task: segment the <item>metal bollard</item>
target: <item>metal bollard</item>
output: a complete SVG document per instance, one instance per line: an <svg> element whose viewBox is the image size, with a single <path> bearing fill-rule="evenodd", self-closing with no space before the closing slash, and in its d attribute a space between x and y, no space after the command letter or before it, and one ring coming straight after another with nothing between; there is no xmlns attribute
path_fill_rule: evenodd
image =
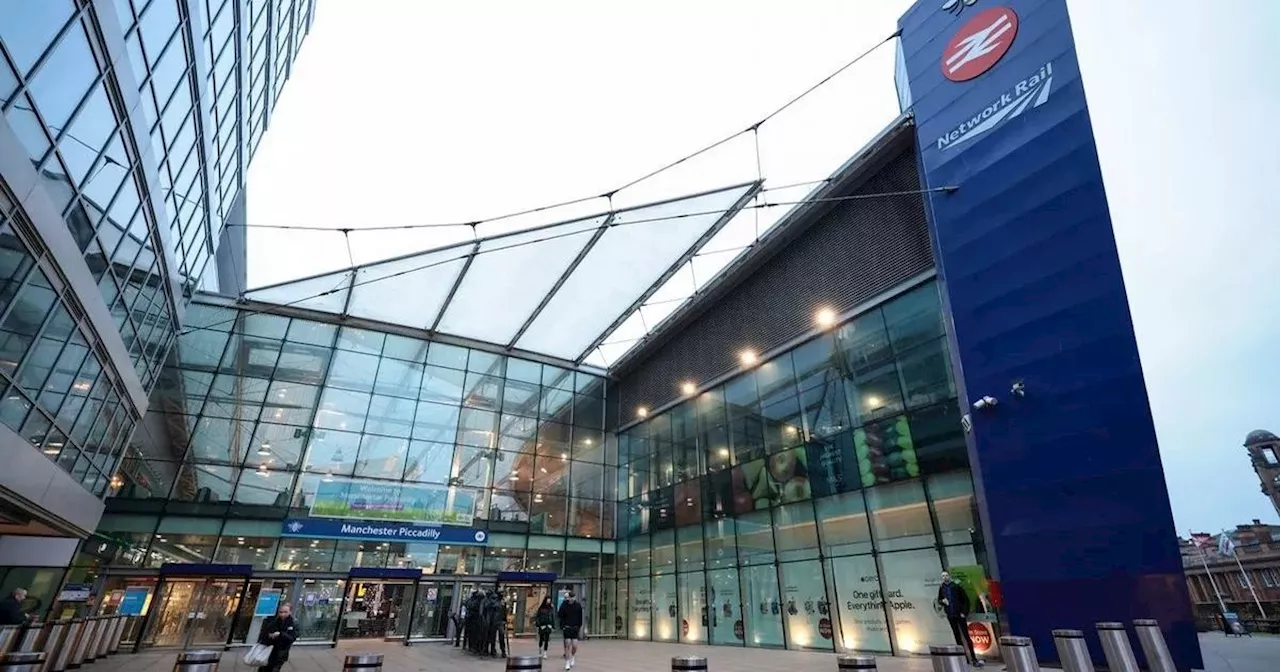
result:
<svg viewBox="0 0 1280 672"><path fill-rule="evenodd" d="M46 624L42 622L32 622L26 626L19 643L13 650L17 652L26 652L39 651L43 643L46 628Z"/></svg>
<svg viewBox="0 0 1280 672"><path fill-rule="evenodd" d="M57 651L53 662L49 668L49 672L64 672L70 668L76 645L83 631L84 619L72 619L68 624L66 634L61 645Z"/></svg>
<svg viewBox="0 0 1280 672"><path fill-rule="evenodd" d="M90 647L95 638L100 621L97 617L87 617L85 621L80 637L77 642L73 655L69 665L69 669L76 669L88 662L92 662Z"/></svg>
<svg viewBox="0 0 1280 672"><path fill-rule="evenodd" d="M100 628L100 635L97 641L95 655L95 660L100 660L107 657L111 641L111 633L115 626L117 620L117 616L106 616L102 618L102 625Z"/></svg>
<svg viewBox="0 0 1280 672"><path fill-rule="evenodd" d="M61 649L64 645L71 621L67 620L50 621L47 635L44 639L42 650L47 655L43 666L46 672L51 671Z"/></svg>
<svg viewBox="0 0 1280 672"><path fill-rule="evenodd" d="M1117 622L1098 622L1096 626L1103 650L1109 672L1139 672L1139 668L1133 654L1128 636L1123 623Z"/></svg>
<svg viewBox="0 0 1280 672"><path fill-rule="evenodd" d="M1040 672L1037 657L1031 639L1027 637L1015 636L1001 636L999 641L1006 664L1009 672Z"/></svg>
<svg viewBox="0 0 1280 672"><path fill-rule="evenodd" d="M929 646L933 672L968 672L968 663L964 647L957 645L942 645L938 646Z"/></svg>
<svg viewBox="0 0 1280 672"><path fill-rule="evenodd" d="M108 618L100 616L96 618L97 624L92 633L92 636L87 643L86 647L84 663L90 663L95 661L98 656L98 651L102 637L108 625Z"/></svg>
<svg viewBox="0 0 1280 672"><path fill-rule="evenodd" d="M0 654L6 653L13 649L17 641L21 627L17 625L9 625L5 626L0 626Z"/></svg>
<svg viewBox="0 0 1280 672"><path fill-rule="evenodd" d="M706 672L708 665L706 657L697 656L678 656L671 659L671 668L672 672Z"/></svg>
<svg viewBox="0 0 1280 672"><path fill-rule="evenodd" d="M509 656L506 660L506 670L509 672L518 671L522 672L537 671L541 670L541 656Z"/></svg>
<svg viewBox="0 0 1280 672"><path fill-rule="evenodd" d="M46 654L41 651L32 651L28 652L12 652L5 654L0 662L0 670L7 672L41 672L45 664Z"/></svg>
<svg viewBox="0 0 1280 672"><path fill-rule="evenodd" d="M1057 652L1064 672L1096 672L1082 630L1057 629L1052 631Z"/></svg>
<svg viewBox="0 0 1280 672"><path fill-rule="evenodd" d="M113 627L108 654L113 655L118 652L124 631L128 621L128 617L123 615L117 615L115 623Z"/></svg>
<svg viewBox="0 0 1280 672"><path fill-rule="evenodd" d="M383 663L383 654L367 653L345 655L343 667L344 671L357 670L361 670L365 672L381 672Z"/></svg>
<svg viewBox="0 0 1280 672"><path fill-rule="evenodd" d="M1152 619L1138 619L1133 622L1137 636L1147 662L1147 667L1150 672L1176 672L1174 664L1162 633L1156 620Z"/></svg>
<svg viewBox="0 0 1280 672"><path fill-rule="evenodd" d="M838 655L837 662L839 672L845 672L877 670L876 660L873 656L859 655Z"/></svg>
<svg viewBox="0 0 1280 672"><path fill-rule="evenodd" d="M172 672L217 672L222 652L209 650L190 650L179 652Z"/></svg>

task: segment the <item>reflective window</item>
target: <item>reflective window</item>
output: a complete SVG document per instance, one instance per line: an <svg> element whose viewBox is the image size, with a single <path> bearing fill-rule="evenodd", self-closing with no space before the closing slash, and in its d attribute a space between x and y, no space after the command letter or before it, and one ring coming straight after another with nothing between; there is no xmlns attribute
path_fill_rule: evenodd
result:
<svg viewBox="0 0 1280 672"><path fill-rule="evenodd" d="M0 4L0 15L6 18L0 25L0 36L20 73L26 73L45 50L75 11L73 0L43 0L34 3L27 0L3 0Z"/></svg>
<svg viewBox="0 0 1280 672"><path fill-rule="evenodd" d="M99 74L95 59L82 26L74 25L66 33L30 84L32 95L42 116L52 130L61 131Z"/></svg>

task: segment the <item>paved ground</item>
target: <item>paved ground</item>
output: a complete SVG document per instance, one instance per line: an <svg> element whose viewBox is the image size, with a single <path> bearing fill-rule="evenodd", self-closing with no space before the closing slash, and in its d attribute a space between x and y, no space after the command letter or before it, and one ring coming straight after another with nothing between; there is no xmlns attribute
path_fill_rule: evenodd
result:
<svg viewBox="0 0 1280 672"><path fill-rule="evenodd" d="M575 672L667 672L671 656L700 655L708 657L710 672L835 672L834 654L603 640L585 642L579 654ZM450 646L438 644L403 645L379 642L345 642L336 647L295 646L284 672L341 672L344 654L362 652L384 653L384 669L388 672L498 672L504 668L498 659L478 659ZM1227 638L1220 634L1208 634L1201 637L1206 660L1206 672L1275 672L1280 666L1280 637ZM173 669L175 653L171 651L116 656L81 668L84 672L167 672ZM929 659L884 657L878 660L878 669L884 672L931 672ZM224 653L219 672L250 672L238 659L243 650ZM536 647L533 640L521 639L515 641L513 655L534 654ZM562 669L563 663L555 648L543 668L549 672ZM996 672L1002 668L992 664L986 669Z"/></svg>

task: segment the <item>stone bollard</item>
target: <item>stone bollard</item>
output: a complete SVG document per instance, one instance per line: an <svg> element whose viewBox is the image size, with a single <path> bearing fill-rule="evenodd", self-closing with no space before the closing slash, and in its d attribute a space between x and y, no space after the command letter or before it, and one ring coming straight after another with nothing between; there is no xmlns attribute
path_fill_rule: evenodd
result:
<svg viewBox="0 0 1280 672"><path fill-rule="evenodd" d="M179 652L172 672L217 672L222 652L210 650L190 650Z"/></svg>
<svg viewBox="0 0 1280 672"><path fill-rule="evenodd" d="M933 672L968 672L968 663L964 647L957 645L942 645L938 646L929 646Z"/></svg>
<svg viewBox="0 0 1280 672"><path fill-rule="evenodd" d="M1098 622L1096 626L1103 650L1109 672L1140 672L1135 658L1123 623L1117 622Z"/></svg>

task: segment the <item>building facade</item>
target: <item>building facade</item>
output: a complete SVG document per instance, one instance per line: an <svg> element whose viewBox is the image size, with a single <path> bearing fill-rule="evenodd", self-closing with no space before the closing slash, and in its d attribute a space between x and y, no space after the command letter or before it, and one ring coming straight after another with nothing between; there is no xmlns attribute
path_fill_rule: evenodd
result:
<svg viewBox="0 0 1280 672"><path fill-rule="evenodd" d="M1256 519L1250 524L1237 525L1235 529L1214 535L1201 547L1189 540L1182 540L1182 553L1185 573L1198 627L1205 631L1223 628L1220 616L1222 611L1234 612L1254 632L1280 632L1280 526L1262 524ZM1230 538L1229 553L1223 554L1222 535Z"/></svg>
<svg viewBox="0 0 1280 672"><path fill-rule="evenodd" d="M0 567L67 566L79 540L97 529L105 495L120 486L117 467L142 417L196 288L219 288L213 260L230 225L243 222L244 174L312 19L313 3L307 0L54 0L4 3L0 10L0 275L4 278L0 298L0 437L6 462L0 472L0 505L6 512L0 532ZM47 584L26 568L7 573L5 584Z"/></svg>
<svg viewBox="0 0 1280 672"><path fill-rule="evenodd" d="M507 599L509 631L524 635L537 602L573 591L584 596L592 635L754 647L914 654L951 638L934 600L943 568L963 578L976 608L972 624L984 655L996 655L998 634L1030 635L1045 662L1055 659L1050 630L1159 615L1179 670L1203 666L1064 1L962 2L950 11L926 0L902 17L897 82L904 113L714 275L650 329L642 310L680 270L715 252L716 235L761 194L759 181L518 231L480 222L475 240L246 292L233 269L240 239L219 248L189 222L244 213L242 196L225 205L223 146L200 116L200 207L171 227L148 219L171 320L157 359L118 369L136 427L102 434L121 458L96 466L106 510L65 568L10 570L13 580L46 585L50 613L84 610L130 615L126 639L133 647L231 645L252 640L264 614L289 601L311 642L370 636L430 640L450 635L448 616L472 590L495 588ZM281 31L264 37L233 24L248 63L237 138L255 139L257 84L272 97L309 7L234 4L235 13ZM183 43L204 48L206 35L189 9L179 13ZM152 7L131 6L119 34L146 33ZM62 585L83 585L96 596L85 605L55 601ZM129 353L101 297L103 337ZM190 81L218 89L218 61ZM228 259L216 276L198 271L210 256ZM102 1L79 7L78 21L98 14ZM267 65L251 60L265 39ZM166 144L164 110L154 127Z"/></svg>
<svg viewBox="0 0 1280 672"><path fill-rule="evenodd" d="M1245 439L1244 446L1249 455L1251 465L1259 479L1261 491L1268 499L1278 515L1280 515L1280 438L1268 430L1256 430L1249 433Z"/></svg>

